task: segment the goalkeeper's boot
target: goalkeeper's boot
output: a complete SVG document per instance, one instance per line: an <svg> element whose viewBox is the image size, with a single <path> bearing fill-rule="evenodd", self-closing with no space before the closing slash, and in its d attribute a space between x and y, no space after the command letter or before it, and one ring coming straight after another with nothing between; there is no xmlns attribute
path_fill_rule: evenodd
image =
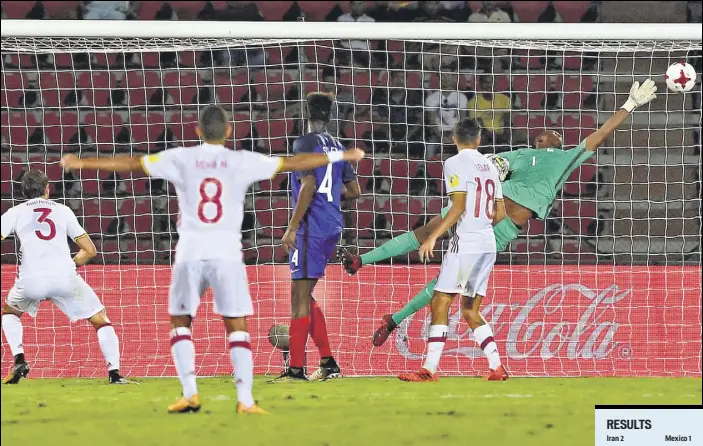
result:
<svg viewBox="0 0 703 446"><path fill-rule="evenodd" d="M341 371L339 367L334 358L331 357L327 358L323 358L318 369L308 378L311 381L325 381L331 379L337 378L341 376Z"/></svg>
<svg viewBox="0 0 703 446"><path fill-rule="evenodd" d="M244 414L265 415L269 415L269 412L261 408L255 404L249 407L244 406L241 402L238 402L236 409L236 414Z"/></svg>
<svg viewBox="0 0 703 446"><path fill-rule="evenodd" d="M30 370L29 365L24 361L23 356L19 360L16 356L16 360L15 364L8 375L3 379L3 384L17 384L21 378L26 378Z"/></svg>
<svg viewBox="0 0 703 446"><path fill-rule="evenodd" d="M199 397L197 394L187 399L182 396L179 400L172 404L168 406L168 413L184 413L193 412L195 413L199 411L201 407Z"/></svg>
<svg viewBox="0 0 703 446"><path fill-rule="evenodd" d="M114 369L116 370L110 370L109 373L108 380L109 384L137 384L136 382L128 380L122 376L121 375L119 371L120 370Z"/></svg>
<svg viewBox="0 0 703 446"><path fill-rule="evenodd" d="M501 364L495 370L491 370L489 374L483 380L490 381L504 381L508 380L509 376L507 372Z"/></svg>
<svg viewBox="0 0 703 446"><path fill-rule="evenodd" d="M346 248L340 247L337 253L338 258L342 263L345 269L350 275L354 275L362 266L361 256L353 254L348 250Z"/></svg>
<svg viewBox="0 0 703 446"><path fill-rule="evenodd" d="M383 316L382 320L382 324L377 328L373 335L373 345L377 347L382 346L386 341L397 325L393 319L391 313Z"/></svg>
<svg viewBox="0 0 703 446"><path fill-rule="evenodd" d="M308 378L305 374L304 369L300 368L288 368L276 378L272 380L268 381L268 383L291 382L309 382Z"/></svg>
<svg viewBox="0 0 703 446"><path fill-rule="evenodd" d="M398 379L402 381L411 382L434 382L439 380L438 376L424 368L420 368L418 371L411 373L406 373L398 375Z"/></svg>

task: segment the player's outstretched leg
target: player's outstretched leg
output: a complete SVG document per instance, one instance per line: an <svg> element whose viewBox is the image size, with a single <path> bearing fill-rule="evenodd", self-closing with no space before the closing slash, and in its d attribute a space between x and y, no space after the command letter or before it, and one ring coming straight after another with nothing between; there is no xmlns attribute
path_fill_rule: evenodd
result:
<svg viewBox="0 0 703 446"><path fill-rule="evenodd" d="M453 295L437 291L435 291L431 302L432 308L432 323L429 330L428 343L426 358L423 367L419 370L413 373L402 374L397 377L401 380L413 382L438 381L436 373L443 349L447 338L449 309L453 300Z"/></svg>
<svg viewBox="0 0 703 446"><path fill-rule="evenodd" d="M3 310L2 321L2 329L6 340L14 357L15 363L10 372L3 380L3 384L17 384L21 378L26 378L30 369L25 360L23 345L23 328L20 319L22 313L15 309L6 305Z"/></svg>
<svg viewBox="0 0 703 446"><path fill-rule="evenodd" d="M201 406L197 390L195 370L195 351L190 328L191 316L171 316L172 328L170 335L171 351L175 367L180 381L182 385L182 397L174 403L168 406L168 413L175 413L198 412Z"/></svg>
<svg viewBox="0 0 703 446"><path fill-rule="evenodd" d="M111 384L130 384L132 382L124 378L120 373L120 365L119 342L118 338L112 325L107 317L105 309L88 319L96 331L100 349L108 365L108 382Z"/></svg>
<svg viewBox="0 0 703 446"><path fill-rule="evenodd" d="M507 380L509 376L502 364L494 338L491 326L487 323L480 313L480 306L483 296L477 295L473 298L464 296L462 304L462 313L469 326L472 330L475 338L480 347L485 353L489 363L490 372L484 379L494 381L503 381Z"/></svg>
<svg viewBox="0 0 703 446"><path fill-rule="evenodd" d="M311 323L310 328L310 335L318 349L321 359L319 368L308 378L312 381L323 381L341 376L341 371L337 363L332 354L329 343L325 317L321 309L313 297L311 297L310 310Z"/></svg>
<svg viewBox="0 0 703 446"><path fill-rule="evenodd" d="M414 231L410 231L397 236L378 247L360 256L353 254L344 248L338 248L338 258L343 264L347 272L352 275L356 273L363 265L367 265L375 263L400 255L406 254L418 249L420 245L417 235Z"/></svg>
<svg viewBox="0 0 703 446"><path fill-rule="evenodd" d="M230 353L230 357L234 370L235 384L237 391L237 398L238 402L236 410L237 414L267 414L269 413L256 405L253 396L253 360L250 341L250 336L247 330L245 317L229 318L225 317L224 320L228 334L228 338Z"/></svg>
<svg viewBox="0 0 703 446"><path fill-rule="evenodd" d="M401 322L424 307L430 304L434 292L434 288L437 282L437 278L430 282L409 302L399 311L391 315L384 315L381 323L374 333L372 342L374 346L379 346L383 345L394 330Z"/></svg>

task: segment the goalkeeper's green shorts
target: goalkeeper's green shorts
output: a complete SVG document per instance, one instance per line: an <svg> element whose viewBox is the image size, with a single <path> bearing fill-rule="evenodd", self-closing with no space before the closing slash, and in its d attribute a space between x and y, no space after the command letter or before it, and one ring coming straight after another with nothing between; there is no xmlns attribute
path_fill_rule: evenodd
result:
<svg viewBox="0 0 703 446"><path fill-rule="evenodd" d="M522 230L522 228L515 225L511 219L507 216L498 223L498 224L493 227L496 241L496 247L498 253L506 249L509 244L512 240L516 239ZM451 206L446 206L441 210L440 214L443 219L446 216Z"/></svg>
<svg viewBox="0 0 703 446"><path fill-rule="evenodd" d="M494 231L496 243L496 248L498 252L504 251L512 240L516 239L520 233L522 229L516 225L514 223L508 216L501 220L498 224L493 227Z"/></svg>

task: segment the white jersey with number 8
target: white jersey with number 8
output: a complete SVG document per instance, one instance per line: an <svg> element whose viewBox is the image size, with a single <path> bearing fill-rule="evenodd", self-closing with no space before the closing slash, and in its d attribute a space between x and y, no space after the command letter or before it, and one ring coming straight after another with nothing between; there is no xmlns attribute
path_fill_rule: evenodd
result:
<svg viewBox="0 0 703 446"><path fill-rule="evenodd" d="M503 199L501 184L499 180L499 173L490 161L476 150L466 149L446 160L444 167L444 176L448 194L459 192L466 193L466 210L456 225L455 235L450 242L448 250L452 252L462 253L471 252L476 253L496 251L495 239L492 227L495 202Z"/></svg>
<svg viewBox="0 0 703 446"><path fill-rule="evenodd" d="M271 178L278 170L282 158L264 156L255 152L229 150L223 146L205 143L194 147L169 149L157 154L143 157L142 162L145 171L152 177L165 179L175 186L179 209L178 229L179 239L176 249L176 262L195 260L220 259L242 259L241 227L244 213L245 196L250 186L255 182Z"/></svg>
<svg viewBox="0 0 703 446"><path fill-rule="evenodd" d="M3 239L14 233L21 243L20 254L20 277L24 278L33 277L60 277L75 275L75 265L72 259L67 237L73 240L87 235L85 230L81 226L72 210L65 205L49 200L41 198L35 198L13 207L3 214L1 218L1 231Z"/></svg>

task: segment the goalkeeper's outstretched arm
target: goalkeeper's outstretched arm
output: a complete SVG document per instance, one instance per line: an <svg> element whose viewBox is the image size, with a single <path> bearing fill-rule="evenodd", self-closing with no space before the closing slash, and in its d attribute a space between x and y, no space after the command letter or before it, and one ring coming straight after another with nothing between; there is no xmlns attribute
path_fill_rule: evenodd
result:
<svg viewBox="0 0 703 446"><path fill-rule="evenodd" d="M647 79L641 86L638 81L631 86L629 97L622 107L597 130L587 137L585 141L585 148L590 151L596 151L609 136L627 119L630 114L636 107L644 105L648 103L656 97L657 87L651 79Z"/></svg>

